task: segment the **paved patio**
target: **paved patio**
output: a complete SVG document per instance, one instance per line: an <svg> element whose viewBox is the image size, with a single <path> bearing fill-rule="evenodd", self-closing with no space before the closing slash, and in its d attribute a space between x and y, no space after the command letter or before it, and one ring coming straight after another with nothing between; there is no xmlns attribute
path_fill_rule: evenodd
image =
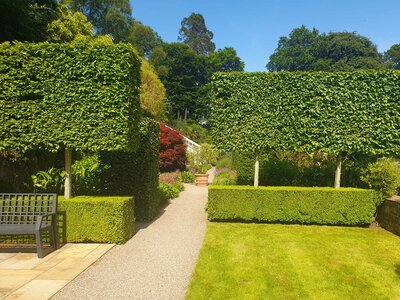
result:
<svg viewBox="0 0 400 300"><path fill-rule="evenodd" d="M37 300L48 299L56 293L78 275L95 262L115 245L111 244L67 244L41 259L37 258L37 253L0 253L0 299L6 300L13 299L18 299Z"/></svg>

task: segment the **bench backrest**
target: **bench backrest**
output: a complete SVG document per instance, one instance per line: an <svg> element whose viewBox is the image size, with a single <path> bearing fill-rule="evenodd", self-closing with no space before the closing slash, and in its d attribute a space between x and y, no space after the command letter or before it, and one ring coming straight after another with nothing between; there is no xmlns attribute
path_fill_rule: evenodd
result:
<svg viewBox="0 0 400 300"><path fill-rule="evenodd" d="M57 194L24 194L16 193L12 194L8 193L0 193L0 224L34 224L36 221L38 216L57 212L57 207L58 198Z"/></svg>

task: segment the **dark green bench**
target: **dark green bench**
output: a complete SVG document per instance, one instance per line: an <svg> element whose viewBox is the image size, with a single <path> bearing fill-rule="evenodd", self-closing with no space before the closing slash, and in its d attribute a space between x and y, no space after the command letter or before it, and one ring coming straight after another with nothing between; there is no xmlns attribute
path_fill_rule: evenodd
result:
<svg viewBox="0 0 400 300"><path fill-rule="evenodd" d="M58 243L57 224L56 217L58 197L57 194L42 194L0 193L0 234L5 235L22 235L33 234L35 237L37 252L39 258L43 258L45 254L42 239L43 232L49 232L50 242L51 246L56 250L58 247Z"/></svg>

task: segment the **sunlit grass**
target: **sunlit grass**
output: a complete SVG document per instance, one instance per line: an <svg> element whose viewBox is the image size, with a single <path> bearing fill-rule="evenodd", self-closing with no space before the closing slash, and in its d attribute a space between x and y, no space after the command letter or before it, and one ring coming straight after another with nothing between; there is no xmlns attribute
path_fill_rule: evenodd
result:
<svg viewBox="0 0 400 300"><path fill-rule="evenodd" d="M187 296L188 299L400 299L400 238L388 232L376 229L341 227L257 224L218 223L209 223L206 236Z"/></svg>

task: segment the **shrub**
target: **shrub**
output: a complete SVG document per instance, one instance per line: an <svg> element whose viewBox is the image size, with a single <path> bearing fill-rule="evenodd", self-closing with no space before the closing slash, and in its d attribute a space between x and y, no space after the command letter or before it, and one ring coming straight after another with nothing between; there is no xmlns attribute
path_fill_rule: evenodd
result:
<svg viewBox="0 0 400 300"><path fill-rule="evenodd" d="M183 136L178 132L172 129L161 123L160 126L160 170L164 172L179 170L184 170L186 166L186 144L184 144Z"/></svg>
<svg viewBox="0 0 400 300"><path fill-rule="evenodd" d="M376 193L372 190L345 188L336 189L332 188L277 187L257 187L259 188L240 186L210 186L207 207L208 216L209 220L270 222L287 223L317 224L336 225L359 225L370 224L374 219L376 209L375 204Z"/></svg>
<svg viewBox="0 0 400 300"><path fill-rule="evenodd" d="M67 200L62 197L59 197L58 209L59 213L59 227L66 229L59 235L63 242L84 242L107 243L124 243L133 236L135 229L134 206L134 201L132 197L80 197L72 198Z"/></svg>
<svg viewBox="0 0 400 300"><path fill-rule="evenodd" d="M228 170L230 169L220 172L222 171L218 171L224 169L219 169L215 176L213 182L212 180L212 185L236 185L237 183L237 175L236 171Z"/></svg>
<svg viewBox="0 0 400 300"><path fill-rule="evenodd" d="M179 182L181 181L180 179L181 173L178 171L174 171L176 172L169 172L161 173L159 176L159 181L161 182L174 184Z"/></svg>
<svg viewBox="0 0 400 300"><path fill-rule="evenodd" d="M195 181L195 175L191 172L185 171L181 173L180 178L183 183L194 183Z"/></svg>
<svg viewBox="0 0 400 300"><path fill-rule="evenodd" d="M46 171L39 171L35 174L31 176L35 193L45 192L50 193L61 193L63 186L63 182L65 175L65 171L57 168L52 167Z"/></svg>
<svg viewBox="0 0 400 300"><path fill-rule="evenodd" d="M396 161L392 159L381 159L374 163L370 163L367 167L363 172L361 179L372 188L376 190L382 197L390 197L397 194L397 190L400 186L400 167Z"/></svg>
<svg viewBox="0 0 400 300"><path fill-rule="evenodd" d="M178 197L181 191L183 191L184 187L182 183L179 182L175 183L160 182L159 189L159 190L161 194L161 198L164 202L168 200L173 199Z"/></svg>
<svg viewBox="0 0 400 300"><path fill-rule="evenodd" d="M205 143L203 143L198 151L189 153L188 158L189 166L195 170L200 173L206 173L212 166L212 164L216 164L218 155L218 152L214 149L212 145Z"/></svg>
<svg viewBox="0 0 400 300"><path fill-rule="evenodd" d="M218 160L216 164L216 168L219 169L226 167L231 169L233 168L233 164L232 159L233 161L232 154L229 154L222 157Z"/></svg>

